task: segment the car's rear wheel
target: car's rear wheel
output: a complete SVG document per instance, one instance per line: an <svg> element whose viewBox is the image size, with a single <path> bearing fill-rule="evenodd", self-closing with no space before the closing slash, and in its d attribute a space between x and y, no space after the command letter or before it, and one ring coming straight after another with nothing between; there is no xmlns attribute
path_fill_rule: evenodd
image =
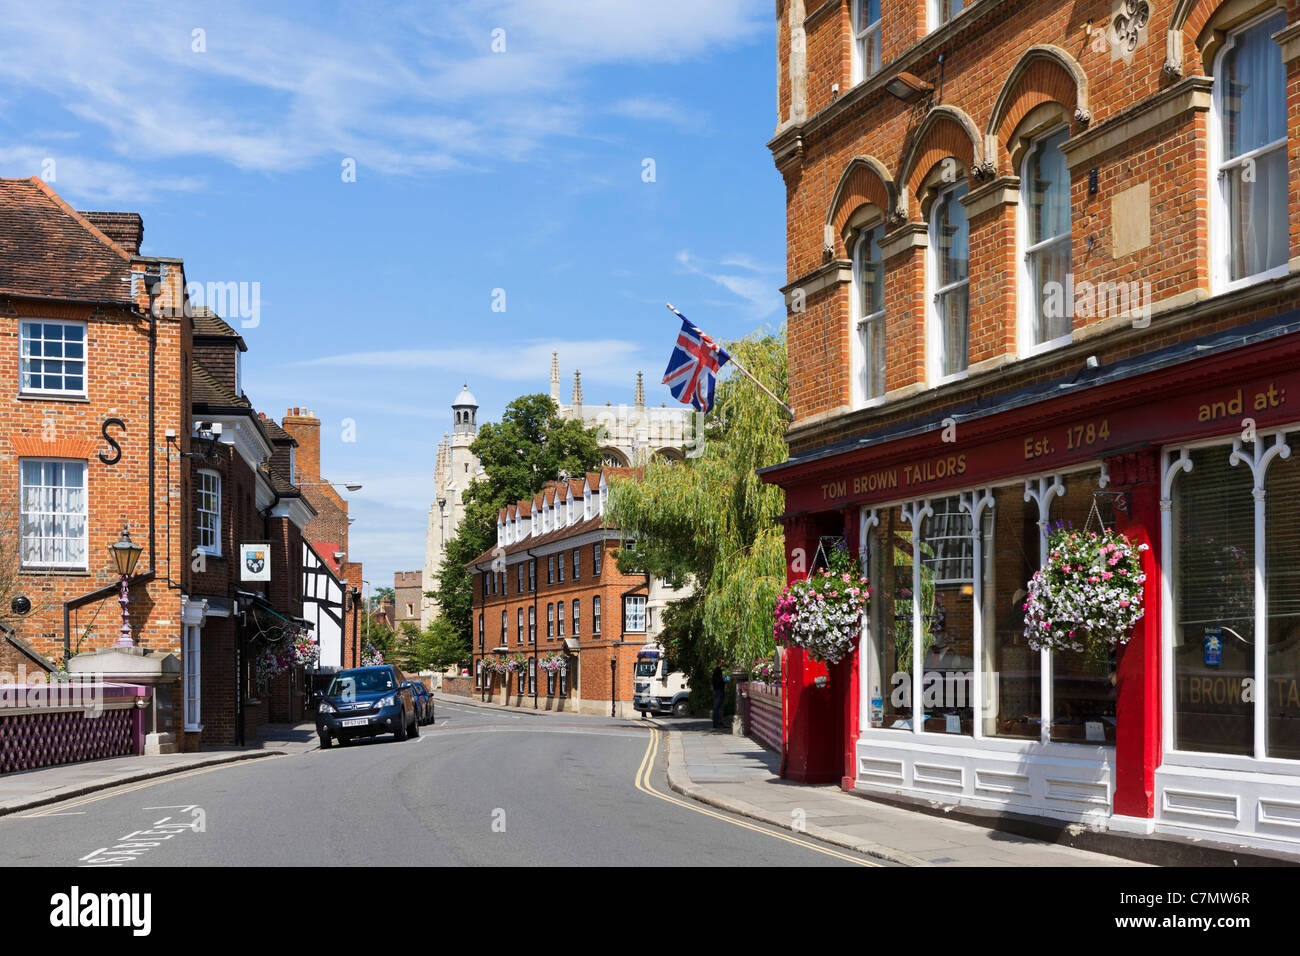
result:
<svg viewBox="0 0 1300 956"><path fill-rule="evenodd" d="M417 718L412 721L409 737L412 738L418 738L420 731L419 732L420 722Z"/></svg>
<svg viewBox="0 0 1300 956"><path fill-rule="evenodd" d="M394 733L395 740L400 741L406 740L408 735L408 729L404 714L400 714L401 718Z"/></svg>

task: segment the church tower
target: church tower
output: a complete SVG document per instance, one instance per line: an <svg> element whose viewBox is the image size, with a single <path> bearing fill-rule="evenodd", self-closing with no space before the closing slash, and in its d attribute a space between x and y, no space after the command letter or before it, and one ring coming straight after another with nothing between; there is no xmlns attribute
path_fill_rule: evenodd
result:
<svg viewBox="0 0 1300 956"><path fill-rule="evenodd" d="M477 412L480 406L466 384L451 405L453 416L453 429L450 435L445 434L437 450L435 468L435 504L430 508L426 539L425 565L421 583L425 592L437 590L437 578L447 543L455 534L464 515L463 494L473 480L481 475L481 465L470 449L477 436ZM422 604L421 625L427 627L438 614L437 601L426 597Z"/></svg>

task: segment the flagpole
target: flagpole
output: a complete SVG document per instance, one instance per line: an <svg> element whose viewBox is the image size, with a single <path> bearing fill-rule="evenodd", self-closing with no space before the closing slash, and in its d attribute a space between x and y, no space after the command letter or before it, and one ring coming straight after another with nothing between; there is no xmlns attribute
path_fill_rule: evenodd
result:
<svg viewBox="0 0 1300 956"><path fill-rule="evenodd" d="M737 370L749 378L781 408L791 422L795 418L792 408L782 401L769 389L751 373L733 356L729 355L729 362L735 366ZM666 307L680 318L686 318L669 303L666 303Z"/></svg>

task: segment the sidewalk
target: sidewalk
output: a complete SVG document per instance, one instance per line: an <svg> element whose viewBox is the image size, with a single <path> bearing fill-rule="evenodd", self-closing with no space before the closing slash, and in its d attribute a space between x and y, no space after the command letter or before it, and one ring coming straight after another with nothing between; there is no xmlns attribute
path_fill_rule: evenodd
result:
<svg viewBox="0 0 1300 956"><path fill-rule="evenodd" d="M779 779L779 756L744 736L711 732L706 721L654 721L669 738L668 783L676 792L727 811L795 831L802 820L804 833L814 838L904 866L1083 867L1144 865L1116 857L1055 845L1043 841L868 801L844 792L832 785L810 786Z"/></svg>
<svg viewBox="0 0 1300 956"><path fill-rule="evenodd" d="M259 728L257 740L245 747L214 748L196 753L184 753L150 756L128 756L59 765L0 776L0 816L14 813L93 792L143 780L234 761L301 753L315 749L318 745L313 721L295 724L266 724Z"/></svg>

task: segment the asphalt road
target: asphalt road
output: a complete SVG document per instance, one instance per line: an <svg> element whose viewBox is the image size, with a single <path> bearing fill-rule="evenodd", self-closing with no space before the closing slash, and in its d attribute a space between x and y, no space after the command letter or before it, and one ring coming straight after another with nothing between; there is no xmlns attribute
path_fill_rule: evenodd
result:
<svg viewBox="0 0 1300 956"><path fill-rule="evenodd" d="M387 737L328 750L227 764L121 787L0 819L0 866L81 866L112 859L125 866L416 865L484 866L517 865L660 867L709 865L878 866L876 861L784 831L725 814L670 792L665 779L665 739L632 722L607 718L517 715L438 701L436 726L422 728L420 738L399 743Z"/></svg>

